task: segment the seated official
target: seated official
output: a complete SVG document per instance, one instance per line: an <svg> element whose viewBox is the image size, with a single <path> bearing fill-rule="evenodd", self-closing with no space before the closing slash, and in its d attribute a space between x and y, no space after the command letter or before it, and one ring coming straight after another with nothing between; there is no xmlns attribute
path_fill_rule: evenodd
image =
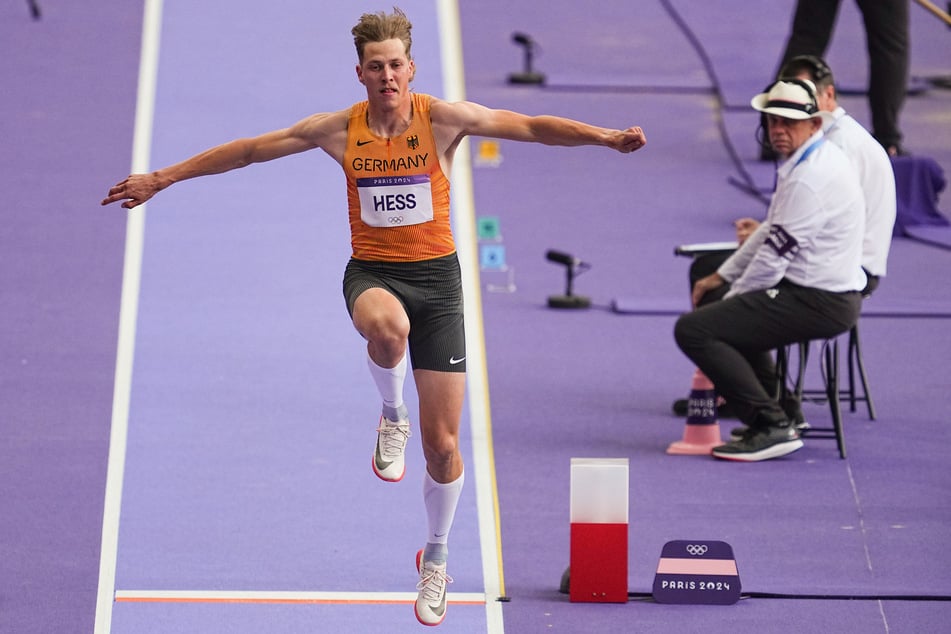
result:
<svg viewBox="0 0 951 634"><path fill-rule="evenodd" d="M780 71L780 78L812 81L816 88L816 100L822 119L825 138L843 150L856 172L865 199L865 228L862 252L862 266L868 281L862 291L863 298L871 296L887 272L887 260L890 249L897 208L895 178L891 162L885 150L871 134L839 105L832 70L823 59L812 55L795 56L784 64ZM703 254L694 259L689 270L690 289L700 279L717 270L730 255L729 251ZM760 223L753 218L742 218L735 221L737 243L742 244ZM783 406L798 425L804 423L797 399L791 395ZM687 409L687 399L680 399L674 403L674 412L683 416ZM728 402L719 407L719 417L724 418L736 415ZM712 301L720 298L709 294L702 301Z"/></svg>
<svg viewBox="0 0 951 634"><path fill-rule="evenodd" d="M817 103L823 123L825 138L839 147L845 152L857 174L864 194L866 221L862 252L862 266L869 279L862 296L869 297L887 273L887 263L896 216L896 188L893 167L886 151L865 128L846 112L837 102L837 93L831 68L820 58L809 54L791 58L781 69L780 78L806 80L815 84ZM725 252L701 255L691 264L690 277L691 288L696 280L715 270L731 253ZM738 243L742 244L759 223L751 218L740 218L735 223Z"/></svg>
<svg viewBox="0 0 951 634"><path fill-rule="evenodd" d="M862 290L868 281L861 267L866 205L857 176L843 150L825 140L813 83L801 80L780 80L751 101L753 108L766 114L768 140L779 157L776 189L764 221L716 271L698 280L692 289L692 302L696 309L679 317L674 332L678 346L712 382L747 427L741 438L713 449L714 458L755 462L786 455L803 447L796 427L775 397L775 370L770 352L781 346L812 339L829 338L848 330L859 318ZM723 294L721 301L704 302L707 293Z"/></svg>
<svg viewBox="0 0 951 634"><path fill-rule="evenodd" d="M843 150L857 174L865 201L865 228L862 252L862 267L869 278L862 296L869 297L887 272L887 263L897 212L896 187L894 172L890 158L884 147L857 121L838 104L832 69L820 58L809 54L792 58L781 69L781 77L812 81L816 87L817 102L823 122L823 131L827 140Z"/></svg>

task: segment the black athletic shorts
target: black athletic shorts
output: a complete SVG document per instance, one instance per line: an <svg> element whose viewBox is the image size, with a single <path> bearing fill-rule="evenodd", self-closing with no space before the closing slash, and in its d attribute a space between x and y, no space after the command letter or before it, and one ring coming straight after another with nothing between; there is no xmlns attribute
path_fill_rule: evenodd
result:
<svg viewBox="0 0 951 634"><path fill-rule="evenodd" d="M422 369L449 372L466 372L466 354L462 287L460 267L457 253L435 259L416 262L386 262L351 259L346 268L343 280L343 293L352 319L354 302L361 293L371 288L383 288L395 296L402 304L410 320L409 350L413 369Z"/></svg>

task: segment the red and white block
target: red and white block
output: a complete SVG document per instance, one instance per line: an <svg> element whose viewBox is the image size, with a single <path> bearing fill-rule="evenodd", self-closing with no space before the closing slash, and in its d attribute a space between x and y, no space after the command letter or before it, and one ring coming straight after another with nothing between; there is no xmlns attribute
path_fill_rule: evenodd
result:
<svg viewBox="0 0 951 634"><path fill-rule="evenodd" d="M608 458L572 458L570 485L570 573L569 596L571 602L592 602L619 603L628 601L629 460Z"/></svg>

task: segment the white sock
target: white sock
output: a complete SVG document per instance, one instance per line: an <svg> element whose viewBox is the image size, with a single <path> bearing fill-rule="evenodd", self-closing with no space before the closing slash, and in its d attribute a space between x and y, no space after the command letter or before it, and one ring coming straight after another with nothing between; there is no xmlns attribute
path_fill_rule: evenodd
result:
<svg viewBox="0 0 951 634"><path fill-rule="evenodd" d="M406 353L394 368L383 368L376 364L368 354L367 361L368 367L383 400L384 407L394 411L403 406L403 390L407 369Z"/></svg>
<svg viewBox="0 0 951 634"><path fill-rule="evenodd" d="M428 522L427 551L443 550L443 557L445 549L433 549L431 545L438 544L447 545L449 534L463 486L464 480L464 471L455 481L448 483L438 483L426 472L424 476L424 501L427 513ZM424 555L424 559L428 560Z"/></svg>

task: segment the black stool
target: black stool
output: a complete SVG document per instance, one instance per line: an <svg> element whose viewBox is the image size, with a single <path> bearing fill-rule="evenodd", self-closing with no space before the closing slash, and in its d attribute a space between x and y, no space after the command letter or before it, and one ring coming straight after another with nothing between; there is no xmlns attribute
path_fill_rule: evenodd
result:
<svg viewBox="0 0 951 634"><path fill-rule="evenodd" d="M796 381L791 386L800 403L806 397L810 396L817 400L825 400L829 403L832 420L832 427L824 428L810 427L803 431L804 436L836 439L840 457L844 459L846 454L840 407L840 397L848 398L851 411L856 411L856 403L861 400L866 403L870 420L875 420L876 416L861 352L858 323L849 330L848 357L848 389L840 388L838 370L839 352L838 337L822 340L822 363L821 372L825 388L818 390L808 390L804 388L804 380L805 370L808 359L810 341L798 342L799 364ZM780 347L776 353L776 363L781 402L789 392L789 355L787 347ZM858 394L856 388L856 370L861 381L862 395Z"/></svg>
<svg viewBox="0 0 951 634"><path fill-rule="evenodd" d="M857 408L857 403L861 401L865 402L870 420L876 420L875 408L870 392L867 375L862 357L858 326L858 322L849 330L848 353L848 387L839 389L840 399L844 397L848 399L851 412L855 412ZM812 390L802 389L802 369L807 361L802 360L798 383L799 388L797 395L801 398L805 396L818 396L823 399L827 390ZM856 381L856 372L861 383L862 393L858 395ZM801 354L809 352L806 346L805 351L801 350Z"/></svg>

